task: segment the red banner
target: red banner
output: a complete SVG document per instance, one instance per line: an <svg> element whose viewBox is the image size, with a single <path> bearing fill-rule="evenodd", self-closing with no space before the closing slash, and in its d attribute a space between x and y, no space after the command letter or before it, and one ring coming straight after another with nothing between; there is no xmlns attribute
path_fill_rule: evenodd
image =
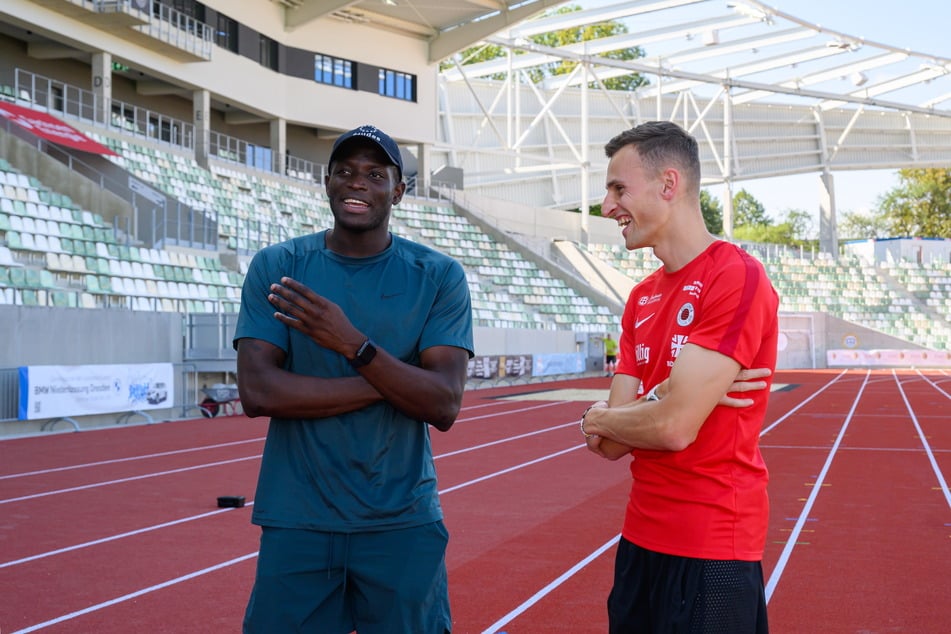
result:
<svg viewBox="0 0 951 634"><path fill-rule="evenodd" d="M82 132L63 122L45 113L15 105L11 103L0 101L0 116L40 137L57 144L66 146L82 151L104 155L114 155L117 154L105 146L86 136Z"/></svg>

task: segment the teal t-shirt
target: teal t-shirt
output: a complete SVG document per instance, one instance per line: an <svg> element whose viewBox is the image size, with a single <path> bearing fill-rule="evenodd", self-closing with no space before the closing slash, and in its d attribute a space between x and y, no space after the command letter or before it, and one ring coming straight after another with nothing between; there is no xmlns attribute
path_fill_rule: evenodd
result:
<svg viewBox="0 0 951 634"><path fill-rule="evenodd" d="M274 318L275 309L267 300L269 286L284 276L290 276L341 307L354 326L372 339L377 346L406 363L418 365L421 351L432 346L455 346L473 353L471 303L464 271L455 259L395 235L386 251L368 258L347 258L325 248L326 231L296 238L264 249L253 258L245 280L234 340L253 338L266 341L287 351L286 369L294 373L329 378L357 375L344 356L323 347ZM408 418L383 401L352 413L320 419L270 419L251 520L258 525L346 532L412 527L442 519L428 424Z"/></svg>

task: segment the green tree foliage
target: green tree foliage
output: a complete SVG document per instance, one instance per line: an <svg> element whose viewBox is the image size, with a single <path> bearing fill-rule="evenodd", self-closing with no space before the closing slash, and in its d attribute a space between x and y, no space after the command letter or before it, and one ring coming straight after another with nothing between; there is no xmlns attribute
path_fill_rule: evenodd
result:
<svg viewBox="0 0 951 634"><path fill-rule="evenodd" d="M723 220L721 204L719 200L711 195L707 190L700 190L700 205L702 213L707 229L711 234L720 235L723 233Z"/></svg>
<svg viewBox="0 0 951 634"><path fill-rule="evenodd" d="M909 236L928 238L951 238L951 169L925 168L899 170L899 185L879 199L879 212L885 219L890 237Z"/></svg>
<svg viewBox="0 0 951 634"><path fill-rule="evenodd" d="M609 21L600 23L579 26L530 36L530 40L539 45L554 48L585 41L624 34L629 30L623 22ZM504 57L507 53L504 47L491 44L484 44L462 50L460 64L465 65L488 61ZM530 70L530 76L533 82L538 83L551 76L568 75L578 64L572 60L561 60ZM631 91L650 82L635 72L621 77L610 78L604 81L605 87L612 90L622 90ZM605 52L602 56L610 59L621 60L633 60L644 56L644 50L637 46ZM568 5L545 13L542 17L546 17L579 11L581 7L577 5ZM491 76L497 80L505 79L504 73ZM441 68L452 67L451 62L442 62ZM515 51L516 56L525 53L522 51Z"/></svg>
<svg viewBox="0 0 951 634"><path fill-rule="evenodd" d="M745 189L742 189L733 196L734 223L734 227L739 228L744 226L751 227L759 227L771 225L771 219L767 216L765 208L754 196Z"/></svg>
<svg viewBox="0 0 951 634"><path fill-rule="evenodd" d="M846 240L854 240L884 238L890 236L889 219L880 211L869 214L864 214L856 212L845 212L838 224L838 238Z"/></svg>

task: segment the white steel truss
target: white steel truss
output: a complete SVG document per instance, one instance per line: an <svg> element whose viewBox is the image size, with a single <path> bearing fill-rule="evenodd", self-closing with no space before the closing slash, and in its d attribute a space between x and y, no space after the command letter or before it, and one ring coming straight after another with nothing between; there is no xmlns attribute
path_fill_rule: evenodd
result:
<svg viewBox="0 0 951 634"><path fill-rule="evenodd" d="M457 65L439 74L441 140L432 150L433 166L450 165L464 169L466 190L537 207L588 207L590 191L601 192L606 164L602 144L621 130L649 119L675 120L691 131L700 142L704 184L725 184L725 224L728 235L732 227L731 191L734 183L749 179L816 172L825 191L818 204L822 250L837 252L833 171L951 165L951 60L867 40L814 25L755 0L633 0L523 22L484 41L505 48L507 56L478 64ZM530 36L599 23L613 19L625 24L629 32L555 48L535 44ZM634 73L648 79L648 84L630 93L606 89L605 81ZM533 84L530 71L561 60L577 64L571 71ZM645 56L632 60L609 59L603 54L638 46Z"/></svg>

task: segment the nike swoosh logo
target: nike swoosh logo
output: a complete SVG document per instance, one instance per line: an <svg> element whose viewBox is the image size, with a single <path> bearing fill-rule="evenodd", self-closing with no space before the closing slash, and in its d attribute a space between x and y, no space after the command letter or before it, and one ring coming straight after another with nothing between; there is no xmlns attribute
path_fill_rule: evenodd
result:
<svg viewBox="0 0 951 634"><path fill-rule="evenodd" d="M638 328L653 317L655 313L652 313L646 317L635 322L635 329Z"/></svg>

